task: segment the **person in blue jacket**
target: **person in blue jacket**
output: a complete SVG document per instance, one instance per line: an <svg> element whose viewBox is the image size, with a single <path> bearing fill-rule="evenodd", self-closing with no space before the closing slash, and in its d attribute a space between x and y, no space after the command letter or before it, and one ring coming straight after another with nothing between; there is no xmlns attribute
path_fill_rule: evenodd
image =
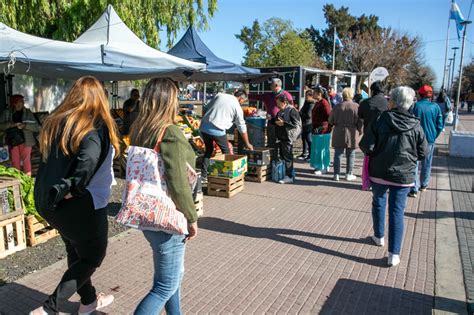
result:
<svg viewBox="0 0 474 315"><path fill-rule="evenodd" d="M424 85L417 91L420 96L420 100L413 106L413 114L419 119L428 143L428 150L425 159L418 163L416 171L416 178L415 187L410 191L409 196L416 198L418 191L425 191L429 184L431 172L432 161L436 140L437 138L444 128L443 117L442 113L439 107L436 103L430 102L433 95L432 86ZM418 170L420 170L420 173L418 177Z"/></svg>

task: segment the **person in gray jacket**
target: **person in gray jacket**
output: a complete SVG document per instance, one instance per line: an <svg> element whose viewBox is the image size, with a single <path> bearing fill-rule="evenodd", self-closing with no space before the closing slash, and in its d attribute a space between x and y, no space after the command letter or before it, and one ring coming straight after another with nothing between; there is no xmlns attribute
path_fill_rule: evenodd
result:
<svg viewBox="0 0 474 315"><path fill-rule="evenodd" d="M31 156L32 148L36 142L34 134L35 132L39 132L40 127L31 111L25 107L24 96L17 94L11 97L11 108L8 108L3 111L0 117L0 130L5 132L5 142L8 144L10 157L13 167L21 171L23 165L23 172L31 177Z"/></svg>
<svg viewBox="0 0 474 315"><path fill-rule="evenodd" d="M200 128L201 136L204 142L206 150L205 151L201 173L203 183L207 183L208 168L210 163L210 159L214 150L214 141L225 155L230 152L227 139L226 132L229 129L235 124L244 142L246 149L253 150L253 146L249 142L246 125L241 105L247 100L247 96L246 92L242 90L238 90L233 96L225 93L218 93L208 106L208 108L202 119Z"/></svg>

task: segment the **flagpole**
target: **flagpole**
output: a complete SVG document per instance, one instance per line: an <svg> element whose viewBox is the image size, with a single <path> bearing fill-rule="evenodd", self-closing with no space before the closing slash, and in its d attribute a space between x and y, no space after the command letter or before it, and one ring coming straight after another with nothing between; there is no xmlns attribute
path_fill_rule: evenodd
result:
<svg viewBox="0 0 474 315"><path fill-rule="evenodd" d="M451 15L449 12L448 19L448 23L446 39L446 43L445 52L443 77L442 81L441 90L445 89L444 88L446 75L447 59L448 55L449 37L450 25ZM449 86L449 81L448 84Z"/></svg>
<svg viewBox="0 0 474 315"><path fill-rule="evenodd" d="M332 69L334 72L335 68L335 58L336 42L336 27L334 27L333 42L333 48L332 65Z"/></svg>
<svg viewBox="0 0 474 315"><path fill-rule="evenodd" d="M463 37L461 49L460 65L459 76L459 80L456 100L455 107L455 115L453 128L455 132L457 130L458 122L458 116L459 116L458 112L460 97L462 81L463 69L463 63L465 44L466 33L468 24L472 24L472 21L467 21L467 20L460 23L464 26L464 28Z"/></svg>

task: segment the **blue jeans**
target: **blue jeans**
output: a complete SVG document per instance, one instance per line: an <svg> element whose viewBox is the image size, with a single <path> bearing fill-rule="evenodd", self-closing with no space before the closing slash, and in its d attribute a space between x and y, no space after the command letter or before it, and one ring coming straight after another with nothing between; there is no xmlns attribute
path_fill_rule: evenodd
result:
<svg viewBox="0 0 474 315"><path fill-rule="evenodd" d="M345 149L346 157L346 175L348 174L352 174L354 165L355 151L355 149L347 148L335 148L334 165L334 173L335 175L339 175L340 173L341 157Z"/></svg>
<svg viewBox="0 0 474 315"><path fill-rule="evenodd" d="M387 205L387 189L389 192L388 202L389 214L388 251L393 254L400 254L404 228L404 212L406 205L407 195L410 190L410 187L401 187L388 185L384 185L371 182L373 195L372 208L372 212L374 236L378 238L384 237L385 219L385 212Z"/></svg>
<svg viewBox="0 0 474 315"><path fill-rule="evenodd" d="M151 290L140 303L133 314L138 315L159 314L164 307L167 314L172 315L177 314L181 314L180 299L180 288L182 279L184 272L184 258L185 250L184 235L175 235L162 232L143 231L145 237L151 245L153 251L154 269L154 275L153 286Z"/></svg>
<svg viewBox="0 0 474 315"><path fill-rule="evenodd" d="M415 187L411 190L416 192L419 190L420 186L427 187L429 184L431 173L432 162L434 151L435 145L434 143L432 144L428 144L428 148L426 157L424 160L420 161L417 162L417 166L415 172ZM419 168L420 163L421 165L421 169L420 174L418 174Z"/></svg>

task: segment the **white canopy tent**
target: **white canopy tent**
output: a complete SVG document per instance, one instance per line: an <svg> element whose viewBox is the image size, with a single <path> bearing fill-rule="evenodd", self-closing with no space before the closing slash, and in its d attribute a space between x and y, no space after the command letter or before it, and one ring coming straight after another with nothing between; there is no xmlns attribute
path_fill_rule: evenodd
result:
<svg viewBox="0 0 474 315"><path fill-rule="evenodd" d="M7 74L26 74L43 78L53 78L76 79L85 75L92 75L103 81L114 81L144 79L157 75L190 73L205 70L206 64L193 62L166 54L148 46L137 37L123 22L109 5L99 20L73 43L53 40L34 36L20 32L0 23L0 60L1 70Z"/></svg>
<svg viewBox="0 0 474 315"><path fill-rule="evenodd" d="M99 19L86 31L73 42L76 44L101 46L102 50L103 63L106 65L113 65L132 69L137 68L142 68L149 69L157 74L181 74L185 71L200 71L205 70L205 64L190 61L167 54L151 47L146 44L130 30L117 14L110 3L107 8Z"/></svg>

